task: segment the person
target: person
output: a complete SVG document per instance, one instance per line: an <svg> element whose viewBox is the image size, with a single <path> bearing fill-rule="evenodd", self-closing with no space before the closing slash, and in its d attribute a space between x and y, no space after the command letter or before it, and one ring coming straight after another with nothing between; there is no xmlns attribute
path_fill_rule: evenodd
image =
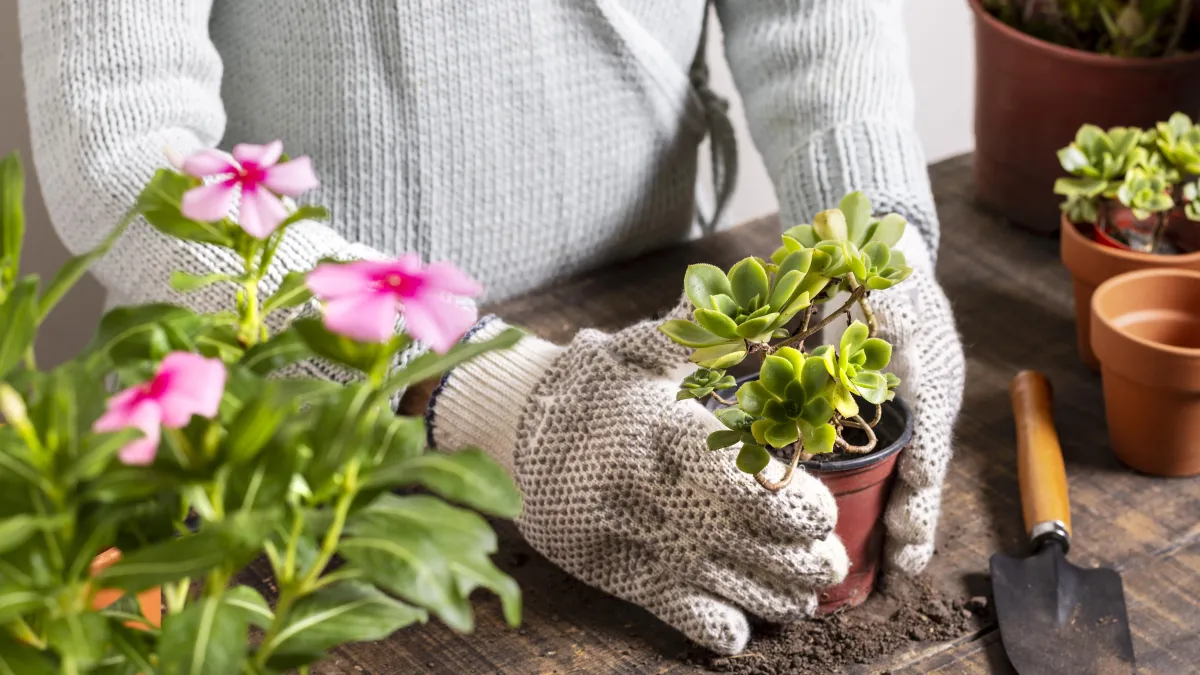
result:
<svg viewBox="0 0 1200 675"><path fill-rule="evenodd" d="M305 222L293 227L278 252L273 284L288 270L306 270L323 257L370 258L415 251L427 260L450 259L486 285L489 301L509 297L574 273L683 240L699 221L707 232L718 221L735 172L725 105L708 89L705 59L707 0L558 0L471 2L352 0L164 0L21 0L19 12L34 160L52 220L67 247L78 253L97 244L164 160L164 146L181 153L279 138L317 165L332 224ZM807 475L778 495L760 489L724 454L703 449L715 419L695 403L675 403L667 371L684 359L647 321L611 335L583 330L565 350L530 336L513 348L450 372L428 409L432 438L439 448L478 444L506 463L527 499L518 527L535 549L582 580L647 609L697 643L727 655L742 650L749 636L747 614L784 622L812 614L818 590L846 574L846 553L832 531L837 511L828 490ZM880 211L901 213L916 227L901 245L916 270L910 293L879 305L880 321L912 386L916 431L887 512L887 563L896 572L918 573L930 559L963 375L962 354L948 304L932 275L939 227L922 152L913 128L913 95L907 72L900 0L714 0L735 81L788 224L800 223L859 188ZM228 306L216 287L182 296L169 289L172 270L237 273L239 261L214 248L171 241L139 222L94 269L113 302L171 301L202 309ZM715 200L697 205L697 147L711 134L718 187ZM465 339L486 337L504 324L497 319L482 321ZM407 406L424 409L423 387L409 392Z"/></svg>

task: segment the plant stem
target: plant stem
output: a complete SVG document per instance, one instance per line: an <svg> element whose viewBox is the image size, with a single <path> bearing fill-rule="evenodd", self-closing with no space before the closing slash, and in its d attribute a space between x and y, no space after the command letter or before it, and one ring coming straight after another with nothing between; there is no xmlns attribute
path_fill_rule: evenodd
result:
<svg viewBox="0 0 1200 675"><path fill-rule="evenodd" d="M872 425L867 424L860 415L855 415L852 419L856 422L855 427L864 430L869 439L867 444L860 446L852 445L847 442L839 435L834 443L838 445L848 452L856 454L864 454L873 451L877 444L877 437L872 428Z"/></svg>
<svg viewBox="0 0 1200 675"><path fill-rule="evenodd" d="M188 592L190 588L190 579L184 579L172 584L163 584L163 595L167 608L169 614L177 614L183 610L185 605Z"/></svg>
<svg viewBox="0 0 1200 675"><path fill-rule="evenodd" d="M727 406L731 406L736 405L736 401L731 401L722 397L714 390L710 395L717 401L722 404Z"/></svg>
<svg viewBox="0 0 1200 675"><path fill-rule="evenodd" d="M853 291L845 303L815 326L781 342L767 350L768 354L773 353L784 346L788 346L793 343L802 344L805 339L818 332L826 326L831 323L840 315L849 311L850 309L866 292L864 288L860 286Z"/></svg>
<svg viewBox="0 0 1200 675"><path fill-rule="evenodd" d="M1192 0L1182 0L1173 30L1163 51L1162 56L1169 56L1178 46L1187 27L1191 10Z"/></svg>
<svg viewBox="0 0 1200 675"><path fill-rule="evenodd" d="M17 617L13 622L9 631L19 640L39 650L46 650L47 646L46 642L37 635L23 618Z"/></svg>
<svg viewBox="0 0 1200 675"><path fill-rule="evenodd" d="M784 474L778 482L769 480L761 471L755 475L756 481L764 488L772 492L779 492L786 488L791 483L802 454L805 454L802 441L797 441L794 445L794 453L791 461Z"/></svg>
<svg viewBox="0 0 1200 675"><path fill-rule="evenodd" d="M806 310L800 331L802 335L809 330L810 323L813 315L816 309L816 305L809 304L811 305ZM802 338L796 346L796 350L803 351L805 339Z"/></svg>
<svg viewBox="0 0 1200 675"><path fill-rule="evenodd" d="M1167 216L1166 212L1160 212L1156 214L1157 222L1151 236L1148 252L1152 254L1157 252L1159 243L1166 227L1167 221Z"/></svg>
<svg viewBox="0 0 1200 675"><path fill-rule="evenodd" d="M878 330L878 325L876 317L866 300L869 289L864 291L859 300L859 306L865 318L869 331L869 337L876 337ZM852 289L857 290L862 288L852 275L847 277Z"/></svg>
<svg viewBox="0 0 1200 675"><path fill-rule="evenodd" d="M289 584L294 580L298 541L303 527L303 515L298 509L294 509L291 528L287 544L283 569L283 573L279 575L280 581L284 584Z"/></svg>
<svg viewBox="0 0 1200 675"><path fill-rule="evenodd" d="M876 412L874 418L868 425L871 429L877 426L881 419L882 413L882 405L875 406ZM864 428L856 422L852 420L843 420L842 424L856 428Z"/></svg>

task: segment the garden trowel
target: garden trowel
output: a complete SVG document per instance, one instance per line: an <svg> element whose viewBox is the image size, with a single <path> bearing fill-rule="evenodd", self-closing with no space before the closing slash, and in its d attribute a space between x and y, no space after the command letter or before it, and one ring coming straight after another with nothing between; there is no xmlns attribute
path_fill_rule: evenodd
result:
<svg viewBox="0 0 1200 675"><path fill-rule="evenodd" d="M991 557L991 576L1003 648L1019 675L1126 675L1137 671L1120 575L1111 569L1082 569L1064 559L1072 541L1067 484L1062 453L1052 419L1050 385L1042 374L1024 370L1013 379L1010 390L1017 430L1019 486L1024 520L1034 554L1023 559L997 553Z"/></svg>

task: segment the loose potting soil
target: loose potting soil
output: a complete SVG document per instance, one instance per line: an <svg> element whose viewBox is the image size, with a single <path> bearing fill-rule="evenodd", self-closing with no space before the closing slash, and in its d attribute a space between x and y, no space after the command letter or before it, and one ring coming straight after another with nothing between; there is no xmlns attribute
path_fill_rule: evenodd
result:
<svg viewBox="0 0 1200 675"><path fill-rule="evenodd" d="M920 647L920 643L949 641L983 628L991 610L988 598L959 599L940 592L923 579L893 581L885 590L877 591L860 607L786 626L755 626L752 639L743 653L732 657L720 657L698 651L689 654L688 660L715 672L743 675L800 675L850 672L857 667L876 662L899 651Z"/></svg>

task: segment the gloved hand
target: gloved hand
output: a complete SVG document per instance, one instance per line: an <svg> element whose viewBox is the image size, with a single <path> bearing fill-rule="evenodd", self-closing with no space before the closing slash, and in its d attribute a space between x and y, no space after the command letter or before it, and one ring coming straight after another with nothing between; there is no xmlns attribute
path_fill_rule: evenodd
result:
<svg viewBox="0 0 1200 675"><path fill-rule="evenodd" d="M893 356L890 368L902 381L899 393L909 404L914 418L914 433L910 448L900 456L898 474L885 517L887 532L885 554L888 570L912 575L923 571L933 554L935 533L940 511L943 483L952 451L953 425L962 404L965 370L964 354L948 300L934 277L934 266L926 245L915 227L910 227L897 245L914 271L909 279L888 291L871 294L868 301L876 315L881 336L893 344Z"/></svg>
<svg viewBox="0 0 1200 675"><path fill-rule="evenodd" d="M434 446L449 449L473 444L485 449L512 471L525 497L525 511L516 524L532 547L582 581L643 607L697 643L725 655L740 652L749 638L747 612L775 622L810 616L818 604L815 589L839 582L848 570L847 554L833 532L837 509L831 494L817 479L800 472L786 491L770 493L735 467L736 448L713 452L706 448L706 435L723 426L697 402L675 400L681 374L669 372L686 365L687 350L669 341L657 328L662 320L650 320L613 334L583 329L565 349L529 336L507 351L490 353L450 371L431 401L428 423ZM506 327L499 319L481 321L467 340L485 340ZM774 460L765 473L775 481L782 477L784 465ZM691 307L684 302L674 311L681 316Z"/></svg>

